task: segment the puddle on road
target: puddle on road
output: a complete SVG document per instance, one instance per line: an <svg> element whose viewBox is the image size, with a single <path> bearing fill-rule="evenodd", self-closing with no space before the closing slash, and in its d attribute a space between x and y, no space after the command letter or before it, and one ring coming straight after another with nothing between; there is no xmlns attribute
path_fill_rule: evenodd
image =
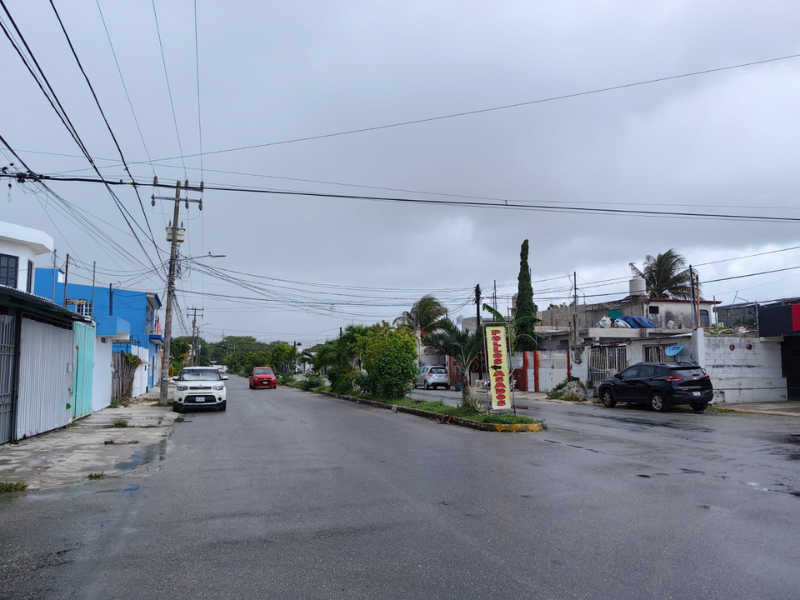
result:
<svg viewBox="0 0 800 600"><path fill-rule="evenodd" d="M171 444L170 440L166 438L156 445L147 446L136 451L129 459L118 463L112 468L124 471L131 471L151 463L164 461ZM156 465L151 465L146 469L150 471L156 471L161 468Z"/></svg>

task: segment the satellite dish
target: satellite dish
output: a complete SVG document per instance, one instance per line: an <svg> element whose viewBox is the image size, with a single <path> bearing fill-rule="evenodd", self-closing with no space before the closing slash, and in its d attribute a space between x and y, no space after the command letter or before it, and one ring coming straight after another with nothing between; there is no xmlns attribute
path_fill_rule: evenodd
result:
<svg viewBox="0 0 800 600"><path fill-rule="evenodd" d="M674 346L670 346L665 349L665 354L668 356L673 357L679 354L683 350L683 346L681 345L672 345Z"/></svg>

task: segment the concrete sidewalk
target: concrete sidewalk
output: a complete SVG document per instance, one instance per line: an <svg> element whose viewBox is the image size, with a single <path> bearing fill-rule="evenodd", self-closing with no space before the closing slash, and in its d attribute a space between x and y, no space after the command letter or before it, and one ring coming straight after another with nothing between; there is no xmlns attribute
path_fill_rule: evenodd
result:
<svg viewBox="0 0 800 600"><path fill-rule="evenodd" d="M732 410L738 412L787 416L800 417L800 402L780 401L782 402L765 402L726 404L724 403L712 405L718 409Z"/></svg>
<svg viewBox="0 0 800 600"><path fill-rule="evenodd" d="M28 483L30 489L40 489L85 482L90 473L102 473L107 477L115 477L142 468L148 470L157 469L159 458L163 459L168 438L178 414L165 407L146 406L140 403L128 407L108 408L74 422L70 426L27 439L15 444L0 446L0 481L12 482L21 481ZM127 427L113 428L114 421L127 420Z"/></svg>

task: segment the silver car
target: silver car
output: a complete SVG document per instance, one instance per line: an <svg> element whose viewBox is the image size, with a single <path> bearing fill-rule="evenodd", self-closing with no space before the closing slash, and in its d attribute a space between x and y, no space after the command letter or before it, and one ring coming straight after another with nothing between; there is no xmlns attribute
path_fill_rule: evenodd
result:
<svg viewBox="0 0 800 600"><path fill-rule="evenodd" d="M446 368L442 366L425 366L420 368L419 374L414 386L415 388L421 386L425 389L440 387L450 390L450 378Z"/></svg>

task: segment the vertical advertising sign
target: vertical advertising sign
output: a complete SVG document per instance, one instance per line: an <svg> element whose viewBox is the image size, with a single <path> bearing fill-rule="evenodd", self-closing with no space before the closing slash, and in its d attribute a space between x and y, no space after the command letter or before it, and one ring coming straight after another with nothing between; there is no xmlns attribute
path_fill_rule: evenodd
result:
<svg viewBox="0 0 800 600"><path fill-rule="evenodd" d="M491 384L492 410L506 410L511 409L511 387L506 324L485 325L485 337L487 353L487 368Z"/></svg>

